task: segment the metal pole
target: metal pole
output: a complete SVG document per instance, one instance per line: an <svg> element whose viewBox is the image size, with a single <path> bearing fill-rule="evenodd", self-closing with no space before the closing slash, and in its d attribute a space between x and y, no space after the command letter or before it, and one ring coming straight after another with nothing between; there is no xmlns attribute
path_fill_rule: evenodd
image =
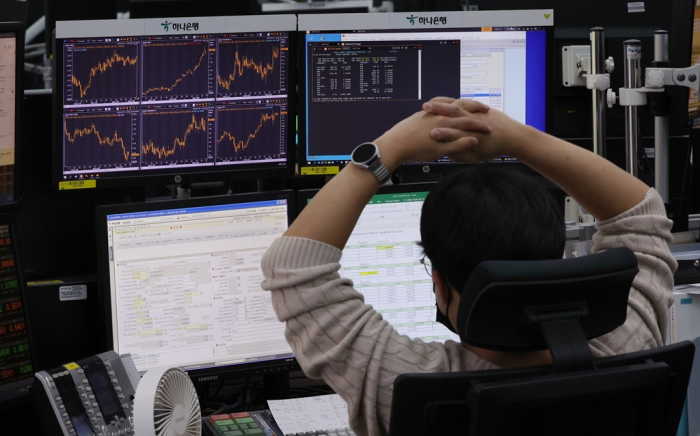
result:
<svg viewBox="0 0 700 436"><path fill-rule="evenodd" d="M639 138L638 109L636 106L625 106L625 129L626 151L626 171L638 178L638 142ZM624 54L624 87L628 89L632 89L641 87L641 44L639 40L628 40L623 42Z"/></svg>
<svg viewBox="0 0 700 436"><path fill-rule="evenodd" d="M592 91L593 115L593 152L604 157L606 156L606 127L605 123L606 111L606 95L605 91L595 90ZM603 28L599 27L593 27L590 32L591 50L591 74L605 74L605 32Z"/></svg>
<svg viewBox="0 0 700 436"><path fill-rule="evenodd" d="M667 108L663 107L654 107L659 112L655 113L655 188L665 203L669 203L669 118ZM661 30L654 33L654 61L653 66L663 67L667 67L669 62L668 43L668 32ZM662 99L660 105L664 105L664 95L657 96Z"/></svg>

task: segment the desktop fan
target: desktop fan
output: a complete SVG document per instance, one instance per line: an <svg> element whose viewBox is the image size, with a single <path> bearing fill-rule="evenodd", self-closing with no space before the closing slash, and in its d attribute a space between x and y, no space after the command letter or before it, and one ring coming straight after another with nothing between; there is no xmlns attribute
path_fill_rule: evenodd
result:
<svg viewBox="0 0 700 436"><path fill-rule="evenodd" d="M144 375L139 384L135 394L133 410L135 434L139 436L201 436L201 414L197 394L191 380L181 369L164 367L151 370Z"/></svg>

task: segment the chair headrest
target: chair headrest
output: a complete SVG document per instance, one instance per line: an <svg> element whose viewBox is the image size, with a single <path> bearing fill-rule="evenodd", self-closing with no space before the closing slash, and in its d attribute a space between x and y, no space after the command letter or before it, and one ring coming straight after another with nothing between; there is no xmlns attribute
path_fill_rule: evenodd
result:
<svg viewBox="0 0 700 436"><path fill-rule="evenodd" d="M528 314L537 317L559 316L563 315L578 318L588 340L612 331L625 322L627 313L627 301L632 282L638 271L636 255L629 248L621 247L592 255L571 259L528 261L486 261L477 266L462 291L458 314L458 331L463 342L482 348L504 351L531 351L548 349L538 324L533 324L526 319Z"/></svg>

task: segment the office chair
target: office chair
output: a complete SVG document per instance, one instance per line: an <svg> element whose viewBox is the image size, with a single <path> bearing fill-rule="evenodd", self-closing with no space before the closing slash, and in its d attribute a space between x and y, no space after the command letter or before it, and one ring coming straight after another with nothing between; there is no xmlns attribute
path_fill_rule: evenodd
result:
<svg viewBox="0 0 700 436"><path fill-rule="evenodd" d="M638 271L636 257L629 248L622 247L581 258L544 261L487 261L477 266L464 288L460 301L457 326L462 342L483 348L504 351L532 351L548 349L554 362L550 365L500 370L429 374L403 374L395 380L389 435L583 435L675 436L685 399L694 353L694 345L688 341L651 350L597 359L591 353L588 341L611 331L625 323L630 286Z"/></svg>

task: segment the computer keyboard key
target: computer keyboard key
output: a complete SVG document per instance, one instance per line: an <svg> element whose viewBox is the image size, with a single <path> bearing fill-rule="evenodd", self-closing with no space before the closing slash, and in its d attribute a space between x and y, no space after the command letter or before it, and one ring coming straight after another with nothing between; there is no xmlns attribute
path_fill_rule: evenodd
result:
<svg viewBox="0 0 700 436"><path fill-rule="evenodd" d="M264 433L262 429L258 428L253 428L251 429L243 430L243 434L246 435L263 435Z"/></svg>

